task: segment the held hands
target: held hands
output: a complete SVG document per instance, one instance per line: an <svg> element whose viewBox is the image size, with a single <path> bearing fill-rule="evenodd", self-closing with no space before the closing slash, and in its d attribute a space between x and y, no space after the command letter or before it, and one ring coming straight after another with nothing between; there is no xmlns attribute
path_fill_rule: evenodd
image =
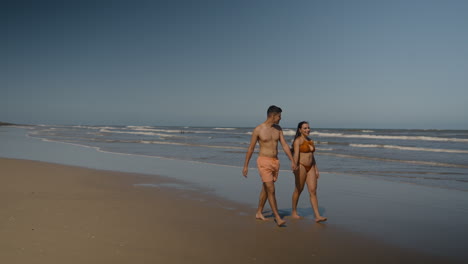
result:
<svg viewBox="0 0 468 264"><path fill-rule="evenodd" d="M291 161L291 165L292 171L295 171L299 168L295 162Z"/></svg>

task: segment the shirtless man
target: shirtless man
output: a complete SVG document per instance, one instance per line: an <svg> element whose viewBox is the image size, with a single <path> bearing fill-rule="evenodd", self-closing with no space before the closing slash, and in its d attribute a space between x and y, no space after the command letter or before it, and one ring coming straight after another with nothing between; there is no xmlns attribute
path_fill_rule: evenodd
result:
<svg viewBox="0 0 468 264"><path fill-rule="evenodd" d="M243 169L243 173L244 177L247 177L248 171L248 165L255 148L256 143L259 142L260 149L257 161L257 167L263 183L260 195L258 207L256 214L256 218L262 220L266 220L262 212L267 199L273 212L277 225L281 226L286 223L281 217L278 212L275 194L275 187L274 182L277 180L279 171L279 161L277 156L278 152L278 141L280 142L285 153L291 161L291 167L294 172L296 166L289 148L284 138L283 132L280 126L278 125L281 119L281 108L273 105L268 108L266 121L255 128L252 134L250 145L247 151Z"/></svg>

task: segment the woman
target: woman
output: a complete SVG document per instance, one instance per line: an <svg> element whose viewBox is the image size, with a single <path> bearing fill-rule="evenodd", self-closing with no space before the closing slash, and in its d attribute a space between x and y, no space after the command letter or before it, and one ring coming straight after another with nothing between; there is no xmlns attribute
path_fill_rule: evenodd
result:
<svg viewBox="0 0 468 264"><path fill-rule="evenodd" d="M317 188L317 182L319 177L319 173L314 156L315 146L313 140L309 139L310 130L309 123L305 121L301 121L298 125L293 143L293 155L294 161L298 168L294 171L295 179L295 189L292 198L292 217L297 219L301 218L297 212L297 206L300 195L304 187L306 182L310 196L310 201L315 214L315 221L318 222L326 221L328 219L320 215L318 208L318 201L316 192Z"/></svg>

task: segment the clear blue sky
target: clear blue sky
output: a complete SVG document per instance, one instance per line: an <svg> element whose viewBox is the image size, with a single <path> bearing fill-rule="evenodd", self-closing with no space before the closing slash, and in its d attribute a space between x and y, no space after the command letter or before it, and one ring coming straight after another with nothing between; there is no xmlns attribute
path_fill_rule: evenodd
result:
<svg viewBox="0 0 468 264"><path fill-rule="evenodd" d="M309 120L314 127L359 128L409 128L468 129L468 1L395 0L286 1L202 1L150 1L3 1L0 15L2 40L0 44L0 121L37 124L97 124L219 126L254 126L265 120L267 106L274 104L283 108L283 126L294 127L300 120Z"/></svg>

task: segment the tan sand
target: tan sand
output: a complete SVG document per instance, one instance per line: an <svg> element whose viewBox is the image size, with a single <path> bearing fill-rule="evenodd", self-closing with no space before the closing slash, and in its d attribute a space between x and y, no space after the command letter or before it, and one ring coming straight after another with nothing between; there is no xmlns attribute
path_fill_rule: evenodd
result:
<svg viewBox="0 0 468 264"><path fill-rule="evenodd" d="M277 228L274 222L255 220L254 209L215 197L188 190L134 186L138 183L151 183L156 184L172 180L163 177L94 170L83 168L38 162L0 158L0 263L45 263L49 264L132 263L326 263L417 263L450 263L449 260L395 247L338 229L330 223L317 224L310 220L288 220L287 227ZM238 212L249 212L248 216Z"/></svg>

